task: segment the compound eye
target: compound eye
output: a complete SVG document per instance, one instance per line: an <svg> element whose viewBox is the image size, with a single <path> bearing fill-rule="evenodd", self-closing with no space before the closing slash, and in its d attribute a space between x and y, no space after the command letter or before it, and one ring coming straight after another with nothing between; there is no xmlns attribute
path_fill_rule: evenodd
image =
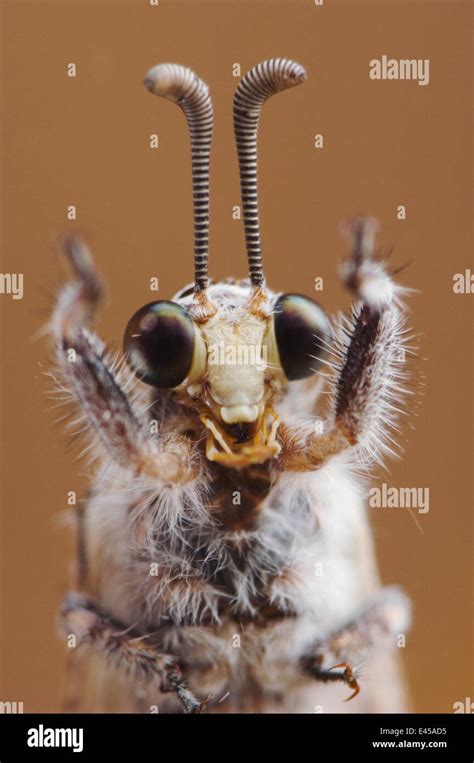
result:
<svg viewBox="0 0 474 763"><path fill-rule="evenodd" d="M276 347L281 367L289 381L302 379L310 376L321 367L323 359L329 349L328 345L332 337L331 325L325 312L319 305L309 298L301 295L293 294L283 294L277 300L274 307L273 326Z"/></svg>
<svg viewBox="0 0 474 763"><path fill-rule="evenodd" d="M190 374L193 364L196 342L196 332L193 322L185 310L179 304L169 301L156 301L148 304L139 309L128 322L124 335L123 346L129 366L141 380L150 385L161 388L173 388L179 386Z"/></svg>

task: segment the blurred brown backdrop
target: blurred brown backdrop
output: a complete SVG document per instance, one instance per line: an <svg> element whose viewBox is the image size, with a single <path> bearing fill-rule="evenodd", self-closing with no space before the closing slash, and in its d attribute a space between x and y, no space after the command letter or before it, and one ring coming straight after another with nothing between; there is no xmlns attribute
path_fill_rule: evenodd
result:
<svg viewBox="0 0 474 763"><path fill-rule="evenodd" d="M53 243L57 234L72 225L86 233L109 287L109 303L97 325L105 339L118 343L131 312L150 299L149 277L159 276L161 299L192 279L192 227L189 150L184 119L176 108L147 94L141 82L148 68L159 61L177 61L193 67L211 85L216 115L212 168L212 277L245 274L242 223L232 220L232 206L239 203L237 167L231 127L231 101L237 81L231 74L234 62L245 70L266 57L289 56L307 66L308 83L267 103L260 131L261 214L267 279L274 288L312 293L315 276L325 278L321 302L331 310L350 305L337 277L337 266L344 249L336 231L339 219L361 213L377 216L383 223L382 245L395 245L393 264L411 263L400 279L421 292L410 298L413 324L422 335L418 370L427 380L418 414L406 429L405 459L378 476L395 487L429 487L431 512L413 518L406 509L371 510L384 582L402 583L415 602L415 623L404 654L417 711L452 711L453 703L472 695L472 431L472 295L452 293L452 275L472 266L470 217L471 7L470 2L328 2L320 8L312 0L225 2L162 0L156 8L146 2L2 2L2 272L25 273L24 300L1 295L2 425L2 532L1 536L2 650L1 700L23 701L25 711L58 711L64 652L55 630L55 609L67 584L72 542L59 521L70 489L82 494L88 483L84 465L75 461L45 396L48 347L34 336L44 321L61 278ZM385 54L398 58L430 59L430 84L424 88L411 81L370 81L369 60ZM77 205L78 222L67 222L66 207ZM159 133L160 149L149 149L149 134ZM313 148L315 133L324 134L324 150ZM407 220L398 222L395 209L406 204ZM70 61L78 66L75 80L65 75Z"/></svg>

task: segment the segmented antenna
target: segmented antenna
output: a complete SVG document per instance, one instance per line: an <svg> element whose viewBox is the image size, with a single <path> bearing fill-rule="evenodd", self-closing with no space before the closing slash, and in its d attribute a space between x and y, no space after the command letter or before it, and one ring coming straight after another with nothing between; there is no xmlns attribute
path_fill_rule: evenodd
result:
<svg viewBox="0 0 474 763"><path fill-rule="evenodd" d="M264 287L264 278L260 237L257 179L257 134L261 109L266 100L274 94L302 83L307 77L305 69L297 63L286 59L271 59L257 65L249 71L238 85L234 98L233 108L234 130L238 155L245 235L251 283L257 287Z"/></svg>
<svg viewBox="0 0 474 763"><path fill-rule="evenodd" d="M190 69L177 64L164 63L155 66L147 73L144 82L149 91L175 102L185 114L191 139L192 174L193 192L194 220L195 292L204 291L208 284L209 207L209 167L213 120L212 104L207 85Z"/></svg>

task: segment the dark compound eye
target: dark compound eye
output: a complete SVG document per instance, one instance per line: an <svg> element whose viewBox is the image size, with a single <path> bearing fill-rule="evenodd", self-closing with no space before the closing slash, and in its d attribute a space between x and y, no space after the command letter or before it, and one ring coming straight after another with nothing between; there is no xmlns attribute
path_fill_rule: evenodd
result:
<svg viewBox="0 0 474 763"><path fill-rule="evenodd" d="M157 301L146 305L139 309L128 322L124 335L123 346L129 365L140 379L150 385L163 388L173 388L182 383L189 374L192 366L196 339L194 325L186 311L179 305L170 301Z"/></svg>
<svg viewBox="0 0 474 763"><path fill-rule="evenodd" d="M279 297L275 303L273 320L276 345L281 366L288 380L291 381L305 378L313 374L322 365L322 361L328 349L327 344L331 341L332 331L327 315L319 305L307 297L295 294L284 294Z"/></svg>

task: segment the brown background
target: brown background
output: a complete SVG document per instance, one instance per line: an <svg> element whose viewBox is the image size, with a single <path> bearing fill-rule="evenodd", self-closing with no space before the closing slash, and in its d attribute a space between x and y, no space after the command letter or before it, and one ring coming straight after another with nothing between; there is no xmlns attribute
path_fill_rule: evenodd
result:
<svg viewBox="0 0 474 763"><path fill-rule="evenodd" d="M141 82L148 68L159 61L177 61L193 67L212 87L216 118L212 166L212 277L245 274L242 223L232 220L231 207L239 203L237 168L231 128L231 102L236 83L231 64L239 61L243 72L265 57L290 56L306 65L310 77L304 86L272 100L265 108L260 135L262 225L267 278L274 288L311 293L315 276L324 276L323 305L332 310L350 305L337 277L337 266L344 249L336 231L338 220L359 213L375 215L383 222L382 246L395 245L394 264L412 263L400 278L421 292L410 299L412 325L422 334L418 372L427 378L413 431L406 427L406 456L381 477L394 486L430 487L430 514L417 516L421 532L407 510L371 510L384 582L402 583L415 602L415 625L404 652L417 711L452 711L453 703L474 695L471 677L472 614L471 333L473 296L452 294L452 275L470 267L470 2L329 2L317 8L311 0L284 2L213 2L160 0L159 8L140 2L15 2L2 3L3 39L2 233L2 272L25 273L24 301L0 295L2 341L2 673L0 699L24 702L25 711L57 711L64 655L54 624L56 607L66 586L71 544L61 521L69 489L82 493L88 483L84 465L75 461L45 396L48 345L33 337L45 320L61 277L53 241L67 227L66 206L77 204L79 228L86 233L110 289L109 303L97 326L103 337L118 342L131 312L151 299L147 280L155 274L160 280L160 297L166 298L192 278L192 226L189 155L184 119L176 108L147 94ZM396 58L429 58L431 83L425 88L413 82L371 82L367 62L385 53ZM156 131L161 139L159 151L148 148L148 136ZM324 133L324 150L313 149L314 133ZM65 76L68 61L79 67L76 80ZM407 221L396 221L397 205L407 205Z"/></svg>

